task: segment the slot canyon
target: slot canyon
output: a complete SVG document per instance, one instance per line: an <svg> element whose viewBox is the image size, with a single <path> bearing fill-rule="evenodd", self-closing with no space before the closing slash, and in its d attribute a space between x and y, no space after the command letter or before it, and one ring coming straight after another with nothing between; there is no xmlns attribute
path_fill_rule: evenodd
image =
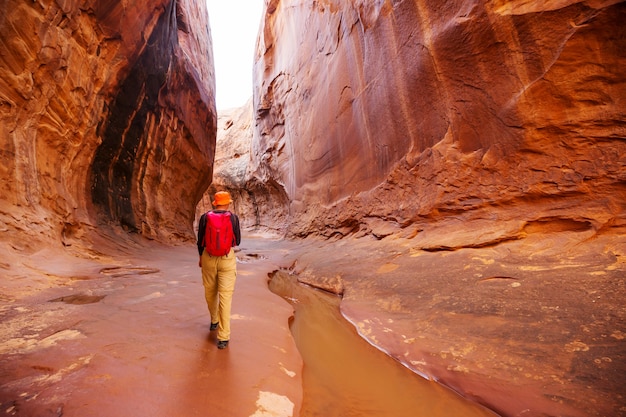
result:
<svg viewBox="0 0 626 417"><path fill-rule="evenodd" d="M287 275L307 289L338 297L337 310L361 342L421 380L434 384L456 398L440 415L430 410L410 415L595 416L626 416L626 24L626 2L618 0L405 0L339 1L265 0L257 38L249 102L240 108L217 111L213 46L207 6L203 0L2 0L0 11L0 254L0 412L9 416L314 416L311 405L339 402L314 395L303 343L318 344L318 363L346 337L306 338L298 307L308 296L297 290L269 290ZM209 324L196 249L197 220L220 190L229 191L243 231L233 305L231 346L218 352ZM332 315L319 311L315 325L330 333L321 319ZM352 415L367 415L355 405Z"/></svg>

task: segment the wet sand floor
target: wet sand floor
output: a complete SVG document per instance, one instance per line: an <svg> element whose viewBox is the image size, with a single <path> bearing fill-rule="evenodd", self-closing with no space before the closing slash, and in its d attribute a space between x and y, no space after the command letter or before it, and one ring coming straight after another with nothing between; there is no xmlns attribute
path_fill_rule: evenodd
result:
<svg viewBox="0 0 626 417"><path fill-rule="evenodd" d="M369 344L359 336L351 324L340 315L338 297L300 284L285 272L279 271L272 275L270 289L291 303L296 312L290 328L304 361L303 382L303 402L300 417L348 417L352 416L387 417L490 416L496 416L492 412L459 396L455 393L435 382L427 380L417 375Z"/></svg>
<svg viewBox="0 0 626 417"><path fill-rule="evenodd" d="M217 350L215 332L209 332L209 317L204 299L197 252L193 245L168 247L149 242L117 249L113 255L94 260L71 257L62 252L39 252L36 266L22 266L11 258L11 269L3 269L0 293L12 295L0 301L0 415L25 417L92 417L115 416L152 417L244 417L269 415L287 417L299 408L302 393L300 376L302 363L288 328L291 307L267 289L267 273L278 267L270 257L281 259L283 252L268 240L248 238L237 256L241 260L233 308L231 345L225 350Z"/></svg>
<svg viewBox="0 0 626 417"><path fill-rule="evenodd" d="M239 271L234 301L231 345L224 351L216 350L214 333L208 331L209 319L204 299L194 246L166 247L155 245L124 249L119 255L91 261L79 260L57 253L39 253L37 260L48 269L39 277L29 268L12 267L6 278L15 297L3 306L0 324L0 412L8 416L94 416L125 415L159 417L189 416L272 417L303 416L345 417L356 416L481 416L494 415L436 383L421 378L370 345L357 334L353 326L338 313L338 298L285 281L279 291L273 283L274 290L293 302L296 318L288 329L293 307L267 289L267 273L290 265L296 255L291 243L247 236L238 255ZM50 283L48 288L30 292L29 296L17 297L16 288L32 286L34 281Z"/></svg>
<svg viewBox="0 0 626 417"><path fill-rule="evenodd" d="M217 351L202 293L197 254L192 244L172 248L143 240L120 243L129 237L116 235L93 245L109 255L87 252L82 256L69 256L76 246L63 250L48 248L35 252L0 241L0 414L11 416L93 416L126 415L155 417L198 416L260 417L273 410L278 417L295 416L304 402L304 413L317 412L308 405L349 404L351 410L378 399L382 377L372 378L378 384L362 395L346 396L344 387L327 386L329 382L360 374L361 359L353 371L320 377L320 382L311 383L312 362L304 366L288 324L294 308L267 288L267 272L290 267L303 280L335 286L338 270L350 289L341 304L342 311L360 332L384 347L391 357L402 360L504 415L625 416L623 389L624 362L623 256L610 256L600 262L591 259L613 240L594 239L595 249L565 262L568 268L552 271L554 260L551 255L534 262L506 255L511 248L524 249L527 241L502 248L417 256L408 248L397 257L397 248L367 240L341 240L330 244L316 240L282 241L247 235L237 255L241 262L233 306L233 336L228 350ZM363 340L337 343L335 334L328 331L329 320L321 324L309 347L333 345L351 346L349 360L358 346L370 346ZM417 267L428 270L433 279L407 280ZM486 280L475 277L516 277L515 283ZM329 348L312 356L331 364ZM406 302L408 315L387 314ZM522 273L539 267L544 273ZM393 318L393 332L385 325ZM380 375L378 368L364 375ZM503 259L491 265L484 260ZM473 312L481 314L439 314ZM383 353L385 360L398 364Z"/></svg>

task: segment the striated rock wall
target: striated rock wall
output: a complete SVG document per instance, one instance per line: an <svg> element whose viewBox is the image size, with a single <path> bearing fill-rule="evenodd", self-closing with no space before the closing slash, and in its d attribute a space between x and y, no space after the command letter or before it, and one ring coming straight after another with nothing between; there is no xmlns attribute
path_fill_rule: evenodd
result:
<svg viewBox="0 0 626 417"><path fill-rule="evenodd" d="M117 1L42 1L30 2L3 0L0 12L0 35L3 43L0 58L0 147L2 162L0 170L0 214L6 232L51 235L68 245L98 224L109 223L149 237L165 240L191 237L195 205L211 180L217 118L215 108L212 48L205 2L199 0Z"/></svg>
<svg viewBox="0 0 626 417"><path fill-rule="evenodd" d="M274 181L263 182L250 173L251 145L253 134L253 113L252 98L243 107L220 111L218 118L218 125L213 180L198 206L196 217L213 208L211 204L215 192L224 190L229 191L233 199L232 210L239 215L242 227L249 230L263 231L285 235L287 224L283 208L289 204L288 198L282 186Z"/></svg>
<svg viewBox="0 0 626 417"><path fill-rule="evenodd" d="M626 77L622 69L626 64L626 5L620 1L458 1L350 2L268 1L265 19L259 35L255 71L254 109L255 125L251 171L258 181L280 183L290 202L283 209L293 235L372 234L380 238L399 231L410 238L436 223L465 222L465 236L451 236L448 231L428 235L423 247L433 249L482 246L509 239L517 239L540 229L614 231L626 224L626 103ZM471 229L484 231L477 240Z"/></svg>
<svg viewBox="0 0 626 417"><path fill-rule="evenodd" d="M342 294L341 310L363 337L408 367L442 383L504 415L623 415L624 315L619 301L624 294L626 247L626 40L626 1L515 1L493 0L320 1L270 0L259 36L254 71L254 131L248 175L259 183L277 184L288 197L275 224L297 237L316 235L346 239L303 239L294 272L302 282Z"/></svg>

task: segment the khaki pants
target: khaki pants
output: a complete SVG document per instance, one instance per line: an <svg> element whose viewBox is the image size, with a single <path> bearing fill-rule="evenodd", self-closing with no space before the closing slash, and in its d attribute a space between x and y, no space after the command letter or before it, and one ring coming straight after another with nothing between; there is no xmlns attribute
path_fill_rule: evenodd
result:
<svg viewBox="0 0 626 417"><path fill-rule="evenodd" d="M232 298L235 286L236 276L236 256L232 247L228 255L219 257L211 256L204 250L201 258L202 264L202 277L205 290L205 297L211 317L211 323L219 322L218 331L217 336L218 340L230 340L230 321Z"/></svg>

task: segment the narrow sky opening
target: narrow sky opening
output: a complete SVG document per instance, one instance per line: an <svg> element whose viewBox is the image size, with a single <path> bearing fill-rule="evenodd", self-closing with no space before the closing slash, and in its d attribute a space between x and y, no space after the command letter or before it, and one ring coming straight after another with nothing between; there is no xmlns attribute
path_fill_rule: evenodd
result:
<svg viewBox="0 0 626 417"><path fill-rule="evenodd" d="M252 71L256 39L261 20L264 0L207 0L207 5L213 45L216 85L216 105L218 111L243 106L252 95Z"/></svg>

